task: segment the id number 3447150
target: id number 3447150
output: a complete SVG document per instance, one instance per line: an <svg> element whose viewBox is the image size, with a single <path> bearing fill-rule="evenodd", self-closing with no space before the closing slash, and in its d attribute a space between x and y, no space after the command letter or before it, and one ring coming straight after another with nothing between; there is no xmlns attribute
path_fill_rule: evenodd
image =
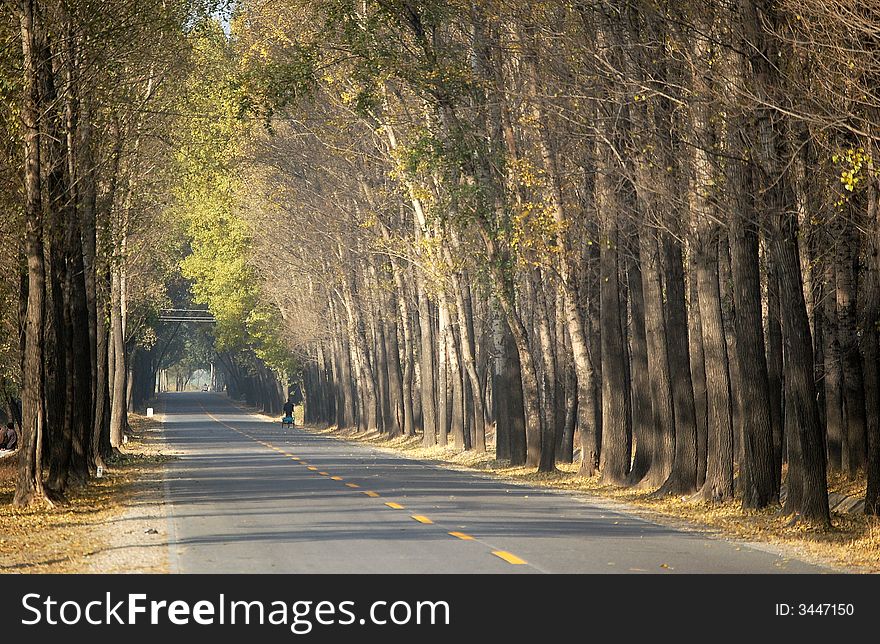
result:
<svg viewBox="0 0 880 644"><path fill-rule="evenodd" d="M852 616L854 613L854 605L850 603L802 603L798 604L778 603L775 606L775 615L780 616Z"/></svg>

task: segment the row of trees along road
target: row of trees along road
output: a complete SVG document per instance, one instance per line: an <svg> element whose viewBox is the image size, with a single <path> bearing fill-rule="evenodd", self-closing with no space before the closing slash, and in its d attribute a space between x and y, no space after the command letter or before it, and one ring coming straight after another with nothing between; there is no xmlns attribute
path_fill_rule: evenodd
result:
<svg viewBox="0 0 880 644"><path fill-rule="evenodd" d="M5 360L1 376L8 399L20 393L22 438L15 503L22 506L41 499L60 500L69 485L85 482L123 440L130 387L129 364L133 340L145 323L143 304L155 289L154 271L141 270L162 257L146 257L149 233L146 227L158 193L150 183L160 178L151 167L163 157L152 138L162 134L162 119L147 124L146 108L162 100L159 79L168 74L182 42L178 25L187 17L183 3L147 2L135 6L121 2L51 2L24 0L3 3L0 15L4 146L0 168L6 188L2 196L3 292L7 300L18 299L21 305L4 309L1 340L19 349L16 361Z"/></svg>
<svg viewBox="0 0 880 644"><path fill-rule="evenodd" d="M866 512L877 513L880 456L878 400L878 179L874 166L878 127L877 15L873 2L735 0L713 3L642 0L565 2L290 1L240 3L227 47L243 109L263 123L238 138L238 216L248 224L253 264L306 360L307 421L422 436L423 442L483 451L494 429L497 456L547 472L579 451L581 472L616 485L638 485L719 502L739 496L747 509L777 504L783 491L785 512L822 526L829 523L826 471L868 474Z"/></svg>
<svg viewBox="0 0 880 644"><path fill-rule="evenodd" d="M172 207L186 182L184 151L193 98L187 94L187 81L197 73L198 43L206 24L216 25L211 17L230 3L220 0L17 0L0 4L0 130L3 134L0 161L0 403L22 432L15 505L63 501L67 487L87 482L124 441L129 410L142 411L154 394L160 368L174 364L194 370L217 363L218 380L233 394L274 413L281 406L280 374L292 364L287 356L268 367L241 319L227 315L220 321L228 327L239 323L243 330L224 342L215 342L215 334L186 325L161 323L160 308L198 306L181 262L190 251L189 217Z"/></svg>
<svg viewBox="0 0 880 644"><path fill-rule="evenodd" d="M422 437L423 442L483 451L493 444L499 458L547 471L578 456L582 473L615 485L636 485L717 502L739 498L747 509L783 504L794 518L829 525L827 471L867 477L866 512L880 510L878 203L877 151L880 5L832 0L610 1L240 0L223 26L197 1L131 3L22 0L4 15L3 42L21 44L21 59L3 48L4 93L21 98L1 126L21 145L4 147L4 207L26 232L27 288L21 300L25 449L17 499L22 504L41 491L40 445L51 448L50 485L64 488L58 476L87 477L93 450L120 436L126 371L126 297L136 241L151 251L178 243L175 268L139 272L167 288L169 275L192 284L192 295L218 318L214 341L228 382L272 410L281 377L301 369L307 422ZM24 166L11 160L24 148Z"/></svg>

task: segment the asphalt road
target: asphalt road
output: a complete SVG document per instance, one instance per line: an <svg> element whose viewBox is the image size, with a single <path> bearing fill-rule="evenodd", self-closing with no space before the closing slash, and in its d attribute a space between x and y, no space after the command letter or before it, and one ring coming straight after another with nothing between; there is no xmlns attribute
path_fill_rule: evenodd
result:
<svg viewBox="0 0 880 644"><path fill-rule="evenodd" d="M467 472L453 471L298 430L282 430L280 425L241 411L222 396L205 393L165 394L164 401L166 441L184 456L167 464L166 495L168 499L171 567L174 572L385 573L802 573L826 571L813 565L694 532L673 529L562 494L490 480Z"/></svg>

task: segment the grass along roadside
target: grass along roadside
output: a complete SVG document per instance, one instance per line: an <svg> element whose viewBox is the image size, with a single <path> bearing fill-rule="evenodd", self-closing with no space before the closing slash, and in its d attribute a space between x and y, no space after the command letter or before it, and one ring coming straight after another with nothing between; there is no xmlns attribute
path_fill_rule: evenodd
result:
<svg viewBox="0 0 880 644"><path fill-rule="evenodd" d="M102 572L105 566L94 567L95 558L105 558L108 552L119 547L115 542L121 519L125 518L132 505L141 502L155 485L150 483L161 479L162 463L174 457L168 455L159 437L160 422L154 418L130 415L130 423L133 433L119 455L110 461L103 477L67 491L67 504L51 508L38 506L21 509L11 506L15 482L15 461L7 459L0 463L0 573L32 573ZM143 555L148 561L128 562L139 569L161 571L165 559L145 549Z"/></svg>
<svg viewBox="0 0 880 644"><path fill-rule="evenodd" d="M832 513L832 531L819 531L800 525L790 525L790 517L781 516L776 508L759 511L743 510L739 501L715 504L676 497L653 497L650 490L601 485L596 477L589 478L577 475L577 465L559 464L557 473L538 473L532 468L512 467L506 462L496 460L491 453L457 452L450 446L421 447L421 437L401 437L390 439L376 432L361 433L333 428L322 430L306 427L307 431L342 440L364 443L376 448L449 467L466 469L515 483L546 487L624 504L624 509L655 521L686 529L705 530L721 537L769 546L785 555L859 572L880 572L880 520L860 513ZM828 478L831 492L850 495L864 492L864 481L853 480L840 475L833 475Z"/></svg>

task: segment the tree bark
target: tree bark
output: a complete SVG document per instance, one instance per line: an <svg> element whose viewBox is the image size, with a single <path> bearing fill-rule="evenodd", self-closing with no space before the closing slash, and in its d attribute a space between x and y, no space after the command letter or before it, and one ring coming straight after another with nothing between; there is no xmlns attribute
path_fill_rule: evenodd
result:
<svg viewBox="0 0 880 644"><path fill-rule="evenodd" d="M404 388L398 333L396 311L396 294L389 290L386 295L386 316L382 318L386 348L390 412L386 428L390 437L396 437L406 432Z"/></svg>
<svg viewBox="0 0 880 644"><path fill-rule="evenodd" d="M458 274L454 273L452 279L452 286L454 291L461 339L461 356L464 368L468 378L473 395L474 410L473 415L475 441L473 447L476 452L484 452L486 448L486 432L484 402L485 392L477 372L475 344L475 336L473 326L473 314L466 301L470 293Z"/></svg>
<svg viewBox="0 0 880 644"><path fill-rule="evenodd" d="M693 387L690 371L689 347L681 243L666 233L662 243L665 276L667 321L666 325L670 375L673 395L674 431L674 459L670 475L658 491L659 494L679 495L692 493L697 490L696 424Z"/></svg>
<svg viewBox="0 0 880 644"><path fill-rule="evenodd" d="M698 300L700 312L700 329L694 329L694 333L701 333L705 357L705 371L707 394L707 454L706 477L700 493L706 501L720 502L732 499L734 492L733 439L730 380L729 376L727 346L724 335L718 267L718 237L721 231L712 226L708 226L701 238L697 262Z"/></svg>
<svg viewBox="0 0 880 644"><path fill-rule="evenodd" d="M865 397L861 357L859 350L857 311L857 290L859 237L849 217L843 224L842 238L838 246L836 296L839 314L839 325L840 353L843 376L843 403L844 433L843 468L849 474L854 475L864 468L866 461L866 426Z"/></svg>
<svg viewBox="0 0 880 644"><path fill-rule="evenodd" d="M638 242L637 237L627 260L627 278L629 293L631 327L629 336L631 363L632 415L632 428L634 447L634 456L631 470L628 477L628 483L633 486L643 479L651 469L656 429L652 424L653 420L651 396L651 383L649 379L648 349L646 332L642 274L639 257Z"/></svg>
<svg viewBox="0 0 880 644"><path fill-rule="evenodd" d="M541 385L543 392L541 399L542 410L544 414L540 445L540 453L538 469L541 472L555 472L556 438L559 427L558 409L556 398L557 359L550 326L551 314L541 273L536 269L533 273L533 288L535 295L537 333L541 349Z"/></svg>
<svg viewBox="0 0 880 644"><path fill-rule="evenodd" d="M831 526L827 489L825 449L819 419L815 383L813 377L813 356L808 317L804 300L799 256L797 252L797 221L789 214L779 213L776 217L774 247L774 253L779 269L783 332L783 336L788 352L786 356L784 377L786 385L786 421L792 431L786 431L789 454L788 494L786 498L785 510L821 526ZM793 469L792 464L801 466Z"/></svg>
<svg viewBox="0 0 880 644"><path fill-rule="evenodd" d="M513 338L519 359L525 424L525 466L538 467L540 458L540 442L543 431L543 417L541 407L537 371L528 336L528 332L514 306L512 285L505 279L494 248L494 243L484 234L484 240L489 251L489 260L492 266L497 295Z"/></svg>
<svg viewBox="0 0 880 644"><path fill-rule="evenodd" d="M447 446L450 424L450 395L449 358L450 351L449 346L449 314L445 295L441 294L438 299L437 310L438 308L436 343L437 367L436 390L435 397L437 401L437 423L438 427L437 444L441 446Z"/></svg>
<svg viewBox="0 0 880 644"><path fill-rule="evenodd" d="M602 447L600 459L601 481L620 486L627 482L631 453L631 438L628 434L626 418L626 391L627 385L624 367L625 354L620 313L620 293L618 255L618 227L616 221L616 214L611 207L610 195L604 190L597 199L602 225L600 244L600 309L602 380Z"/></svg>
<svg viewBox="0 0 880 644"><path fill-rule="evenodd" d="M401 271L394 265L395 282L398 290L397 299L399 310L399 320L402 330L404 353L402 357L403 363L402 385L403 409L403 431L406 436L415 436L415 414L413 401L414 389L414 372L415 340L412 331L412 318L407 301L410 293L405 287L405 283Z"/></svg>
<svg viewBox="0 0 880 644"><path fill-rule="evenodd" d="M674 447L674 419L667 344L665 313L663 303L659 253L656 232L644 226L639 235L645 322L645 332L647 340L648 375L651 397L651 419L653 452L649 469L640 483L648 487L658 487L667 479L672 466Z"/></svg>
<svg viewBox="0 0 880 644"><path fill-rule="evenodd" d="M24 125L25 197L25 248L28 276L27 313L24 325L25 344L22 365L22 433L14 505L21 507L45 499L42 475L42 448L44 436L43 377L43 348L42 335L45 322L45 278L41 192L39 131L40 109L36 53L37 23L34 0L21 0L19 4L19 19L22 38L25 90L21 116Z"/></svg>
<svg viewBox="0 0 880 644"><path fill-rule="evenodd" d="M869 515L880 515L880 325L880 262L880 205L878 201L878 186L876 177L869 185L868 194L868 215L866 225L868 242L865 272L865 299L863 317L863 334L861 344L864 374L866 403L867 483L865 499L865 513Z"/></svg>
<svg viewBox="0 0 880 644"><path fill-rule="evenodd" d="M836 286L836 272L834 262L827 259L824 274L822 312L823 346L822 355L824 359L823 370L823 381L825 409L825 434L829 467L835 471L841 471L843 462L842 457L844 424L843 423L843 404L842 379L838 325L837 300L834 294Z"/></svg>
<svg viewBox="0 0 880 644"><path fill-rule="evenodd" d="M783 351L779 287L777 272L772 261L767 260L767 330L766 334L768 375L770 405L774 455L774 471L781 472L783 456L784 417L783 396L784 392L783 383Z"/></svg>
<svg viewBox="0 0 880 644"><path fill-rule="evenodd" d="M522 379L516 347L506 319L502 311L495 311L495 337L496 347L495 368L493 374L493 393L494 413L496 424L496 459L510 459L511 465L523 465L526 459L525 438L525 420L522 389Z"/></svg>
<svg viewBox="0 0 880 644"><path fill-rule="evenodd" d="M419 361L421 392L422 420L423 436L422 443L426 448L436 445L437 425L437 406L435 384L435 363L433 347L433 336L429 302L423 278L416 270L416 285L418 305L418 318L420 334Z"/></svg>
<svg viewBox="0 0 880 644"><path fill-rule="evenodd" d="M61 116L62 109L48 109L41 118L44 131L41 143L41 171L43 175L44 195L47 199L45 227L47 282L47 314L44 332L45 407L49 441L49 475L45 486L60 498L66 489L73 438L74 411L72 405L75 385L71 371L73 365L69 293L66 288L69 274L66 253L66 220L72 215L69 188L66 173L66 150L63 144L66 138ZM56 90L56 80L52 60L57 53L52 46L48 29L38 45L42 62L40 70L40 98L46 105L55 105L61 101Z"/></svg>
<svg viewBox="0 0 880 644"><path fill-rule="evenodd" d="M786 441L789 455L788 488L785 510L808 521L826 526L830 524L825 466L826 461L813 376L813 352L809 321L805 303L797 233L798 229L788 159L786 119L776 114L772 107L781 84L777 61L783 61L783 53L779 48L779 41L770 33L778 24L777 7L768 0L742 1L739 6L748 58L748 80L760 100L753 112L751 151L754 187L748 194L755 195L759 212L772 234L772 260L778 273L783 340L786 348L784 364ZM773 500L777 475L772 471L770 482L753 483L749 499L758 507ZM769 437L765 437L761 426L761 459L764 451L769 451L770 468L775 467L771 428ZM760 294L757 309L753 314L760 326ZM767 402L767 423L771 419ZM762 385L768 384L761 375ZM763 349L759 358L763 361Z"/></svg>
<svg viewBox="0 0 880 644"><path fill-rule="evenodd" d="M363 393L362 402L364 413L361 425L367 431L378 430L379 398L378 387L374 367L370 360L365 327L361 310L355 299L355 285L349 281L343 281L343 302L347 316L350 341L353 345L359 371Z"/></svg>
<svg viewBox="0 0 880 644"><path fill-rule="evenodd" d="M696 417L697 485L702 487L705 482L708 465L709 405L707 386L705 346L702 329L703 325L699 302L699 279L696 255L698 242L690 244L689 253L690 257L689 302L688 310L689 321L690 358ZM717 272L717 260L715 266Z"/></svg>
<svg viewBox="0 0 880 644"><path fill-rule="evenodd" d="M117 449L123 444L123 433L127 424L126 377L126 352L123 327L121 281L118 269L111 268L111 322L110 326L111 334L109 341L113 343L113 362L111 366L111 403L110 440L112 448Z"/></svg>

